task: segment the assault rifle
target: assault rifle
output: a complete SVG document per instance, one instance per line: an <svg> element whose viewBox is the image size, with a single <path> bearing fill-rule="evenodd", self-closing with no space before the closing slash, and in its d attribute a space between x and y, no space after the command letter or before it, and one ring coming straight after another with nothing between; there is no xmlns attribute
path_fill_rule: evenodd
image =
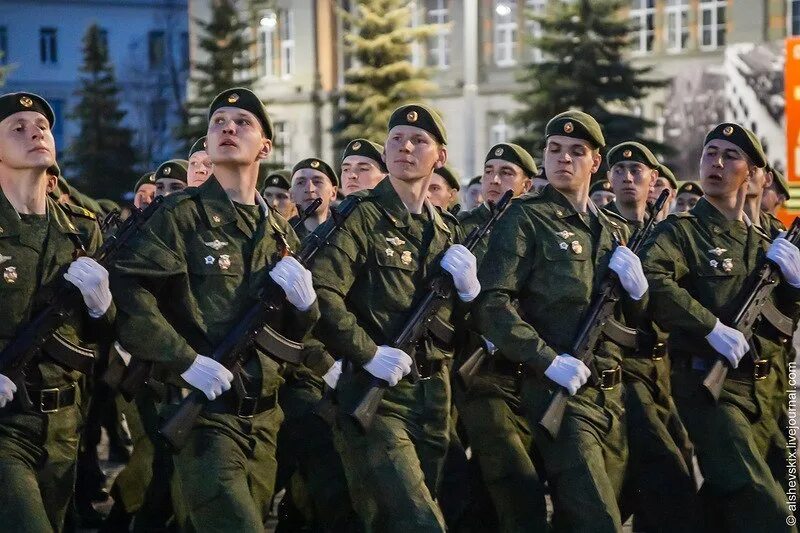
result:
<svg viewBox="0 0 800 533"><path fill-rule="evenodd" d="M753 344L752 337L755 328L763 317L789 339L793 334L793 322L779 312L771 301L770 296L781 280L780 268L772 261L765 257L759 268L757 276L747 290L747 297L729 325L743 334L748 341L753 362L757 365L761 360ZM728 372L731 367L727 359L719 356L703 381L702 385L716 402L719 398ZM800 242L800 217L796 217L786 234L785 238L797 247Z"/></svg>
<svg viewBox="0 0 800 533"><path fill-rule="evenodd" d="M412 358L410 379L415 382L420 379L416 360L414 360L414 352L418 341L428 330L441 306L450 298L453 288L452 277L442 269L430 282L430 289L415 308L400 333L395 339L391 346L402 350ZM372 376L363 398L353 410L347 414L355 419L359 426L365 431L371 426L382 398L388 387L388 382ZM489 219L472 230L463 243L470 252L491 229L508 206L513 195L513 191L507 191L496 204Z"/></svg>
<svg viewBox="0 0 800 533"><path fill-rule="evenodd" d="M259 301L250 308L219 344L210 357L235 373L241 367L250 348L257 343L257 339L264 330L271 315L282 308L285 302L285 292L269 278ZM203 392L194 389L180 404L177 411L161 426L160 433L172 450L179 450L184 446L197 417L209 401ZM328 243L333 236L342 226L347 218L355 209L360 201L359 196L349 196L340 205L338 209L332 209L332 221L322 225L313 233L306 238L305 244L295 256L302 266L307 266L319 250Z"/></svg>
<svg viewBox="0 0 800 533"><path fill-rule="evenodd" d="M299 216L297 222L291 226L296 232L298 228L304 223L306 219L314 213L319 207L322 203L322 198L316 198Z"/></svg>
<svg viewBox="0 0 800 533"><path fill-rule="evenodd" d="M609 268L606 278L602 280L599 291L591 303L588 312L581 325L578 336L573 344L571 355L581 361L593 371L593 379L597 379L594 362L594 354L608 320L612 317L616 305L619 300L621 287L618 276ZM564 387L559 386L552 397L547 409L539 422L539 426L543 428L554 440L557 436L562 423L569 394ZM645 224L632 235L627 245L633 252L638 254L653 228L656 221L656 216L661 210L669 195L668 191L664 190L648 211L649 217Z"/></svg>
<svg viewBox="0 0 800 533"><path fill-rule="evenodd" d="M63 279L59 287L43 309L36 314L28 323L24 325L0 353L0 371L17 385L17 396L24 410L30 410L33 406L24 383L24 371L26 366L52 337L61 338L55 333L79 308L75 299L77 288ZM162 198L157 198L147 208L132 215L122 223L116 233L107 237L93 257L101 265L108 266L115 253L134 235L138 232L154 213ZM85 254L81 247L77 255ZM64 345L64 339L59 340ZM78 368L82 371L87 368Z"/></svg>

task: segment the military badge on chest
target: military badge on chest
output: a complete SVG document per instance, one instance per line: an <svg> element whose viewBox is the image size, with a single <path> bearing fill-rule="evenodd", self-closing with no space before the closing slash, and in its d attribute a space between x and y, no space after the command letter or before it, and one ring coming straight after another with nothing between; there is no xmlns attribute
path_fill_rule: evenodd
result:
<svg viewBox="0 0 800 533"><path fill-rule="evenodd" d="M18 274L15 266L9 266L4 268L3 274L3 278L5 283L9 284L13 284L18 280Z"/></svg>

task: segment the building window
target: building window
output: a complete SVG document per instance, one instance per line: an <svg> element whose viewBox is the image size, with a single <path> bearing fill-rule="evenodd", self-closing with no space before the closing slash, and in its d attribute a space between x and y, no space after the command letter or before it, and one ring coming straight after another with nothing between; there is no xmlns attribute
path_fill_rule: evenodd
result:
<svg viewBox="0 0 800 533"><path fill-rule="evenodd" d="M800 0L789 0L789 31L790 35L800 35Z"/></svg>
<svg viewBox="0 0 800 533"><path fill-rule="evenodd" d="M665 10L666 14L665 18L666 24L667 52L678 52L686 49L689 35L688 18L689 5L689 0L668 0Z"/></svg>
<svg viewBox="0 0 800 533"><path fill-rule="evenodd" d="M700 48L706 50L714 49L725 45L725 21L727 0L700 0L699 7L699 18Z"/></svg>
<svg viewBox="0 0 800 533"><path fill-rule="evenodd" d="M57 30L54 28L40 28L40 61L44 64L56 64L58 60L57 53Z"/></svg>
<svg viewBox="0 0 800 533"><path fill-rule="evenodd" d="M151 31L148 35L148 49L149 67L153 69L161 67L164 63L166 55L166 44L165 33L162 31Z"/></svg>
<svg viewBox="0 0 800 533"><path fill-rule="evenodd" d="M8 61L8 43L7 30L6 26L0 26L0 65L5 65Z"/></svg>
<svg viewBox="0 0 800 533"><path fill-rule="evenodd" d="M286 78L291 77L294 72L294 62L295 48L293 14L291 10L282 9L276 12L271 10L264 12L260 20L258 37L259 59L259 74L264 77L271 78L282 77Z"/></svg>
<svg viewBox="0 0 800 533"><path fill-rule="evenodd" d="M428 38L428 56L427 65L444 70L449 68L450 64L450 26L447 24L449 16L448 9L448 0L426 0L426 19L428 24L432 24L439 25L435 34Z"/></svg>
<svg viewBox="0 0 800 533"><path fill-rule="evenodd" d="M491 123L489 135L489 142L490 146L500 143L508 142L513 135L512 127L508 124L504 115L496 115L491 117Z"/></svg>
<svg viewBox="0 0 800 533"><path fill-rule="evenodd" d="M274 136L273 141L273 161L277 163L288 164L291 160L289 150L289 141L287 131L286 122L281 121L273 123Z"/></svg>
<svg viewBox="0 0 800 533"><path fill-rule="evenodd" d="M531 39L538 39L543 35L541 24L537 21L531 19L530 17L536 15L543 15L546 9L547 4L547 0L526 0L525 6L526 10L526 28ZM530 60L535 63L539 63L543 61L544 57L542 52L538 47L530 46Z"/></svg>
<svg viewBox="0 0 800 533"><path fill-rule="evenodd" d="M631 45L634 53L643 54L653 51L653 47L655 32L655 0L631 0L630 16L632 21L632 34Z"/></svg>
<svg viewBox="0 0 800 533"><path fill-rule="evenodd" d="M512 66L516 64L515 52L517 40L517 8L515 0L495 0L493 17L494 25L494 60L496 65L501 67Z"/></svg>

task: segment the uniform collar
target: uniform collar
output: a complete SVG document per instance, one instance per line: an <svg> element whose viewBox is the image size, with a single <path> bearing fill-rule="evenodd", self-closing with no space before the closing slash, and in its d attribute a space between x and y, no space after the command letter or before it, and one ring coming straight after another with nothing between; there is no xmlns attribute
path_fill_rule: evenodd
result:
<svg viewBox="0 0 800 533"><path fill-rule="evenodd" d="M551 185L547 185L538 196L551 204L553 218L562 219L579 214L566 197ZM597 209L590 198L587 205L588 210L596 215Z"/></svg>
<svg viewBox="0 0 800 533"><path fill-rule="evenodd" d="M51 226L57 228L61 233L68 234L79 234L78 230L62 207L54 200L48 196L47 201L47 208Z"/></svg>
<svg viewBox="0 0 800 533"><path fill-rule="evenodd" d="M20 222L21 218L5 195L1 188L0 191L0 237L7 237L19 235L21 228ZM50 225L62 233L67 234L79 234L78 230L64 210L57 202L48 196L46 199L46 211Z"/></svg>
<svg viewBox="0 0 800 533"><path fill-rule="evenodd" d="M381 210L396 228L401 228L408 227L410 222L410 213L402 201L392 185L389 177L387 175L376 187L372 189L369 196L380 199L379 205ZM432 220L437 227L446 233L450 233L449 228L436 208L426 199L424 203L424 207L428 212Z"/></svg>
<svg viewBox="0 0 800 533"><path fill-rule="evenodd" d="M232 201L213 174L209 179L198 188L198 196L209 227L216 228L231 223L235 223L240 230L250 237L253 237L249 228L241 222ZM265 219L271 219L270 215L270 211L266 203L255 190L254 191L256 202L261 208L265 216Z"/></svg>

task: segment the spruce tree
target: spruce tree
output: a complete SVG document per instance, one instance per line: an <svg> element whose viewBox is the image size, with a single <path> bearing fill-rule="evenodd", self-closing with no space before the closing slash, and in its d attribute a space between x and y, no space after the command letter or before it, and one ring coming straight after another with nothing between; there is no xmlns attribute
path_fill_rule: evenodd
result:
<svg viewBox="0 0 800 533"><path fill-rule="evenodd" d="M69 116L80 124L80 133L75 137L66 154L66 165L79 187L94 198L119 199L123 191L128 191L138 176L135 170L136 153L132 145L133 131L121 125L127 111L120 109L118 97L119 89L115 81L114 70L109 61L107 49L101 37L100 27L92 25L87 30L83 40L84 63L81 69L81 88L75 93L79 100Z"/></svg>
<svg viewBox="0 0 800 533"><path fill-rule="evenodd" d="M406 0L357 0L355 14L342 13L351 30L345 36L346 51L351 55L354 64L346 72L337 121L333 128L336 148L342 148L351 138L362 137L384 144L386 136L386 128L392 111L399 106L414 101L421 101L437 87L427 79L427 71L413 66L410 60L413 42L425 38L435 30L435 26L427 25L411 27L411 8Z"/></svg>
<svg viewBox="0 0 800 533"><path fill-rule="evenodd" d="M200 62L193 63L191 81L193 96L187 100L186 107L187 123L180 128L179 135L185 141L187 151L195 140L205 135L207 131L207 117L208 109L214 97L221 92L233 86L242 86L249 87L253 80L253 69L256 64L250 49L255 44L249 36L249 24L246 17L240 17L241 8L236 0L212 0L210 21L195 19L199 37L198 43L201 58Z"/></svg>
<svg viewBox="0 0 800 533"><path fill-rule="evenodd" d="M654 126L654 122L631 112L650 90L664 86L666 81L649 76L653 67L633 66L625 55L630 43L631 22L625 18L623 8L629 3L624 0L576 0L572 2L550 2L544 14L526 13L528 17L541 25L542 31L540 38L529 38L530 46L538 48L543 52L543 61L529 63L519 73L518 80L524 88L514 98L524 106L513 118L520 134L514 140L534 154L541 154L546 122L555 115L572 107L593 115L602 126L608 148L628 139L643 142L657 152L672 152L668 147L644 137L645 130Z"/></svg>

